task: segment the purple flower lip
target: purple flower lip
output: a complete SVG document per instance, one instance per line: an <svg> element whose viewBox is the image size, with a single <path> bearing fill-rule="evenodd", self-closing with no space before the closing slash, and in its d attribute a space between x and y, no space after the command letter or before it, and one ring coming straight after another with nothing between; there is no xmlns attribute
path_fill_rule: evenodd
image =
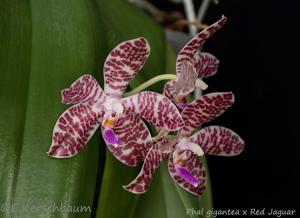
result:
<svg viewBox="0 0 300 218"><path fill-rule="evenodd" d="M104 139L109 143L115 147L119 147L122 146L122 142L117 136L114 132L113 129L109 128L105 128L103 132Z"/></svg>
<svg viewBox="0 0 300 218"><path fill-rule="evenodd" d="M190 171L183 167L177 165L176 167L175 165L175 169L178 174L184 179L195 187L197 187L199 183L199 181Z"/></svg>

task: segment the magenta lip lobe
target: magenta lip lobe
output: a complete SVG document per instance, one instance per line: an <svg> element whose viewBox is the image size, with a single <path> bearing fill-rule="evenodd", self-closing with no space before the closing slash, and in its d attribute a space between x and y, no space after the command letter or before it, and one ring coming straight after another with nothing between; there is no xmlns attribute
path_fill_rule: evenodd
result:
<svg viewBox="0 0 300 218"><path fill-rule="evenodd" d="M185 103L176 103L176 106L181 110L182 110L189 104Z"/></svg>
<svg viewBox="0 0 300 218"><path fill-rule="evenodd" d="M199 182L197 178L189 171L185 168L179 166L175 166L176 172L184 179L191 184L196 187L197 185L198 187Z"/></svg>
<svg viewBox="0 0 300 218"><path fill-rule="evenodd" d="M111 128L108 128L104 129L104 133L103 136L106 141L116 147L118 147L122 145L122 142L121 141L114 132Z"/></svg>

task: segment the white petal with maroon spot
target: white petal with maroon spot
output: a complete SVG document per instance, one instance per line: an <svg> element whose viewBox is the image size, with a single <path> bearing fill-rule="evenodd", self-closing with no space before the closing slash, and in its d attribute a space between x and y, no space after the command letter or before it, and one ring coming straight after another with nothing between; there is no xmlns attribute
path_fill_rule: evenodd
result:
<svg viewBox="0 0 300 218"><path fill-rule="evenodd" d="M53 133L52 144L48 152L49 156L57 158L66 158L71 157L75 155L83 149L98 127L101 123L100 112L95 108L93 104L87 102L72 106L62 114L56 123L54 129Z"/></svg>
<svg viewBox="0 0 300 218"><path fill-rule="evenodd" d="M180 129L184 123L180 114L178 110L174 104L170 100L164 96L153 92L145 91L139 93L132 96L121 99L122 102L125 108L126 109L132 112L139 114L140 116L154 125L162 128L169 131L174 131Z"/></svg>
<svg viewBox="0 0 300 218"><path fill-rule="evenodd" d="M160 145L161 144L157 143L150 149L147 155L142 168L138 176L129 184L125 186L123 186L124 189L133 193L138 194L144 193L148 190L153 178L155 171L159 166L162 161L166 158L167 154L162 153L160 150Z"/></svg>
<svg viewBox="0 0 300 218"><path fill-rule="evenodd" d="M185 123L182 133L183 136L190 136L193 130L210 121L221 115L224 112L231 106L233 105L234 101L234 96L232 92L217 92L201 96L199 99L195 100L186 106L181 113L183 119Z"/></svg>
<svg viewBox="0 0 300 218"><path fill-rule="evenodd" d="M198 74L198 77L202 78L206 78L212 76L216 74L218 69L219 64L219 60L213 55L208 53L202 52L197 52L194 57L194 65L195 69Z"/></svg>
<svg viewBox="0 0 300 218"><path fill-rule="evenodd" d="M113 130L114 132L122 142L122 146L117 147L110 144L106 142L108 148L112 153L115 157L123 163L130 166L136 166L139 161L145 158L147 153L152 146L152 141L150 132L144 122L140 118L139 116L133 113L129 112L125 112L124 114L120 115L115 126Z"/></svg>
<svg viewBox="0 0 300 218"><path fill-rule="evenodd" d="M169 99L174 102L178 109L181 110L187 105L187 97L182 97L181 101L180 103L176 103L174 98L175 94L176 94L174 89L175 85L175 80L172 80L165 83L165 85L163 89L163 95L167 97Z"/></svg>
<svg viewBox="0 0 300 218"><path fill-rule="evenodd" d="M104 89L105 93L113 97L121 97L123 93L126 89L129 83L133 78L141 69L145 63L148 57L150 52L150 48L148 43L146 39L142 37L135 39L126 41L121 43L114 48L111 52L106 59L104 66Z"/></svg>
<svg viewBox="0 0 300 218"><path fill-rule="evenodd" d="M202 129L191 136L190 139L191 140L196 143L199 144L206 154L216 155L223 156L234 156L239 154L243 151L245 147L245 143L244 142L240 137L240 136L233 131L227 128L220 126L210 126Z"/></svg>
<svg viewBox="0 0 300 218"><path fill-rule="evenodd" d="M185 96L186 96L194 90L195 86L195 82L198 76L196 71L192 63L188 62L184 62L181 66L181 73L176 80L175 89L175 91L176 95Z"/></svg>
<svg viewBox="0 0 300 218"><path fill-rule="evenodd" d="M182 72L180 72L181 68L181 64L186 61L193 62L193 58L198 49L204 44L209 37L210 37L225 24L227 18L223 16L220 20L210 26L198 34L185 45L179 53L177 57L176 64L176 71L178 75Z"/></svg>
<svg viewBox="0 0 300 218"><path fill-rule="evenodd" d="M171 81L166 82L163 89L163 95L167 97L169 99L173 101L174 99L175 93L176 95L175 91L174 86L175 88L176 82L175 80L169 80Z"/></svg>
<svg viewBox="0 0 300 218"><path fill-rule="evenodd" d="M192 175L196 177L199 183L196 187L194 186L179 175L177 174L174 163L173 162L173 157L171 154L169 157L168 166L170 175L177 184L187 191L199 197L202 195L206 187L205 170L203 165L200 161L197 155L191 153L189 157L186 161L182 166L183 167L189 171Z"/></svg>
<svg viewBox="0 0 300 218"><path fill-rule="evenodd" d="M93 76L87 74L82 76L73 83L70 87L65 89L61 91L62 103L69 104L74 104L83 103L89 101L93 101L104 102L106 98L106 96L97 81Z"/></svg>
<svg viewBox="0 0 300 218"><path fill-rule="evenodd" d="M167 97L172 100L176 100L174 98L177 96L185 97L186 96L194 90L195 86L195 82L198 76L194 67L192 63L187 62L183 62L181 66L181 73L177 78L176 80L172 80L166 83L164 89L163 94Z"/></svg>

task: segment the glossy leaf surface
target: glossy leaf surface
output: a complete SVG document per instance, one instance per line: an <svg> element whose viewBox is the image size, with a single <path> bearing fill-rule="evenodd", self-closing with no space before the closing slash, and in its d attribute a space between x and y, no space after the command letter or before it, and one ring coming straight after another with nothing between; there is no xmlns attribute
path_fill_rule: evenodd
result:
<svg viewBox="0 0 300 218"><path fill-rule="evenodd" d="M86 149L78 156L70 159L58 160L48 157L46 153L51 143L51 135L55 122L59 116L66 108L60 101L60 91L81 75L87 72L96 72L105 57L104 49L103 28L97 18L99 14L92 1L67 1L53 0L7 1L0 1L1 26L0 43L0 72L1 76L0 85L0 98L1 102L0 117L0 192L0 204L9 203L16 205L17 209L13 211L9 208L1 212L0 217L74 217L74 214L79 217L90 217L94 196L98 163L99 135L93 138ZM70 213L57 209L45 208L61 204L76 206L84 205L89 207L88 212L79 213Z"/></svg>

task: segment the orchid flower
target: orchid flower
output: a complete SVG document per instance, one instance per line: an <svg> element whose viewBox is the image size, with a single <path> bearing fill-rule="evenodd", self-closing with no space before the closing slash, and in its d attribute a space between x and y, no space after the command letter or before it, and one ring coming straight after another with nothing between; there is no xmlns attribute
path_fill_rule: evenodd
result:
<svg viewBox="0 0 300 218"><path fill-rule="evenodd" d="M169 99L162 95L152 92L147 91L138 93L129 97L123 98L123 94L129 83L133 78L141 69L145 63L150 53L150 48L146 39L141 37L121 43L113 49L106 59L104 66L104 92L96 80L90 75L83 75L68 88L61 91L62 103L74 104L61 115L54 127L52 144L48 153L49 156L59 158L66 158L74 156L83 149L98 127L101 125L102 133L104 139L109 149L117 159L130 166L135 166L139 160L143 160L152 145L151 135L147 127L141 118L153 124L169 131L175 131L179 129L183 126L183 121L179 112L176 107Z"/></svg>
<svg viewBox="0 0 300 218"><path fill-rule="evenodd" d="M179 53L177 57L176 64L176 72L177 78L166 83L164 89L164 95L171 99L175 102L179 109L183 109L187 105L186 100L186 96L193 91L194 91L195 87L205 90L207 87L207 85L202 79L213 75L217 72L219 61L216 57L208 53L198 51L208 39L218 30L225 24L227 18L223 16L220 20L208 27L198 34L185 45Z"/></svg>
<svg viewBox="0 0 300 218"><path fill-rule="evenodd" d="M201 196L205 189L205 169L198 156L205 154L224 156L232 156L240 154L245 146L244 142L236 133L231 130L221 126L213 126L205 127L193 134L193 131L198 127L216 118L228 109L234 102L234 95L230 92L225 92L221 93L213 93L204 95L190 103L182 110L181 114L186 124L174 139L164 139L158 142L149 150L142 168L138 176L128 185L123 187L124 189L137 194L146 192L148 190L156 169L165 158L169 156L168 165L169 172L173 180L180 186L187 191L197 196Z"/></svg>

